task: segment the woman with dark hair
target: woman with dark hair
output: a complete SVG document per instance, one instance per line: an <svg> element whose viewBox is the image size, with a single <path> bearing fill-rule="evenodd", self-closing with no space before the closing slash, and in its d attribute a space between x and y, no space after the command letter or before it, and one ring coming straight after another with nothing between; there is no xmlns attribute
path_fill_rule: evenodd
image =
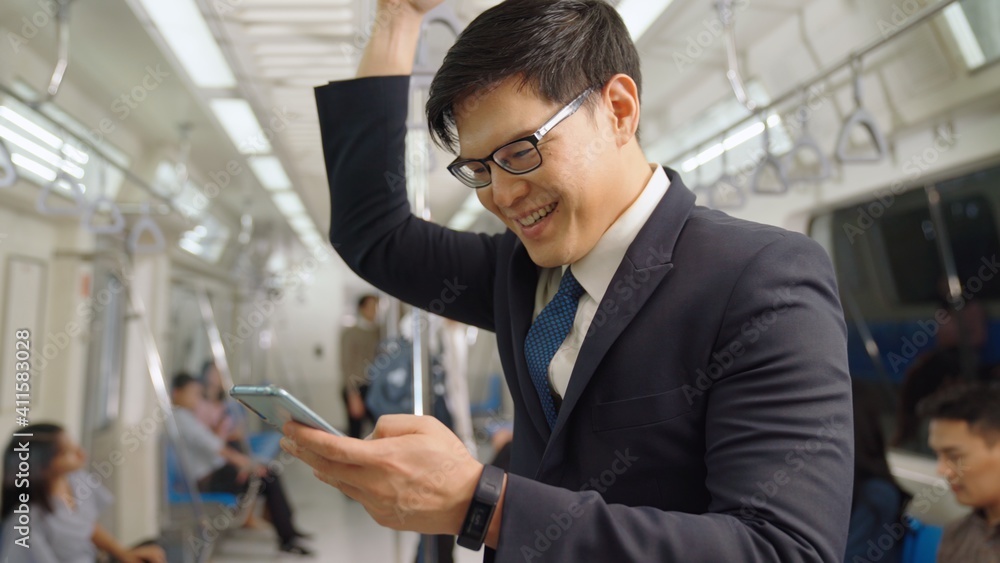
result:
<svg viewBox="0 0 1000 563"><path fill-rule="evenodd" d="M98 551L106 552L118 561L125 563L166 563L165 552L157 545L145 545L130 549L125 547L98 523L99 514L113 502L112 494L101 485L93 486L85 477L83 469L86 459L85 453L60 426L53 424L36 424L21 429L18 436L13 437L4 452L0 515L3 519L0 560L11 563L92 563L96 560Z"/></svg>
<svg viewBox="0 0 1000 563"><path fill-rule="evenodd" d="M885 553L879 561L890 563L898 563L902 550L902 539L905 528L902 522L904 508L912 497L900 487L891 473L886 457L886 448L880 421L880 410L875 392L853 380L855 460L854 485L847 548L844 561L852 563L858 558L868 561L872 543ZM887 540L879 538L889 535L891 542L889 549L884 549Z"/></svg>

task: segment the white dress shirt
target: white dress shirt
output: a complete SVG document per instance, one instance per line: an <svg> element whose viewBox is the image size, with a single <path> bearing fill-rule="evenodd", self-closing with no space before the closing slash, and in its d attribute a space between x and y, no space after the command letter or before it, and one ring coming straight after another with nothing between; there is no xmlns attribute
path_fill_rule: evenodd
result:
<svg viewBox="0 0 1000 563"><path fill-rule="evenodd" d="M556 294L565 269L571 266L574 275L585 291L579 301L576 315L569 334L549 364L548 376L551 387L560 397L564 396L582 344L598 307L629 247L651 215L655 207L667 192L670 182L662 166L651 164L653 175L637 199L611 226L587 255L574 264L542 270L537 287L533 320L539 315L545 306Z"/></svg>

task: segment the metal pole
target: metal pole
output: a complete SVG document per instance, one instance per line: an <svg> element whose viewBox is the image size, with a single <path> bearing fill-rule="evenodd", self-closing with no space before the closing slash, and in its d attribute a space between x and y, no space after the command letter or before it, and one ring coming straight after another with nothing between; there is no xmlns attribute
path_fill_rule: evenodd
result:
<svg viewBox="0 0 1000 563"><path fill-rule="evenodd" d="M969 328L963 320L960 310L964 307L961 284L953 252L949 234L942 209L940 193L934 183L925 187L927 196L931 219L934 226L936 241L942 266L947 278L948 300L958 328L959 336L959 355L960 369L963 379L970 380L975 377L977 369L977 358L972 349L969 340Z"/></svg>
<svg viewBox="0 0 1000 563"><path fill-rule="evenodd" d="M171 399L166 386L162 357L157 346L154 333L150 325L144 304L132 286L127 292L134 319L139 321L140 332L145 349L145 355L150 378L158 401L166 416L165 428L176 453L178 462L191 498L191 505L199 531L208 527L198 486L190 472L185 452L182 446L183 442L173 414ZM124 279L131 280L133 276L127 263L123 261L120 265ZM209 554L209 549L202 549L197 556L199 563L206 560Z"/></svg>

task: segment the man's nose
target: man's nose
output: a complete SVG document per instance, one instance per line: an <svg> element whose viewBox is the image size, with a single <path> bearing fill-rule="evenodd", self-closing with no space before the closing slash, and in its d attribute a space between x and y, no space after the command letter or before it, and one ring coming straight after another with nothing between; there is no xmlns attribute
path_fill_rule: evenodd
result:
<svg viewBox="0 0 1000 563"><path fill-rule="evenodd" d="M528 182L524 180L522 176L512 174L499 167L494 167L491 172L492 176L492 190L493 200L497 207L504 209L513 207L518 201L526 196L529 192Z"/></svg>
<svg viewBox="0 0 1000 563"><path fill-rule="evenodd" d="M950 482L955 474L954 469L949 461L943 458L939 458L937 462L936 472Z"/></svg>

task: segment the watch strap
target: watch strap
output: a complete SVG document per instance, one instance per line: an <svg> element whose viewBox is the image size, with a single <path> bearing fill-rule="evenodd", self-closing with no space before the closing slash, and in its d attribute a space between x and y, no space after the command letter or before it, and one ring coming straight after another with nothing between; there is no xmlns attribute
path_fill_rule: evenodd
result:
<svg viewBox="0 0 1000 563"><path fill-rule="evenodd" d="M505 474L504 470L491 465L485 465L460 531L457 541L458 545L477 552L483 544L501 495Z"/></svg>

